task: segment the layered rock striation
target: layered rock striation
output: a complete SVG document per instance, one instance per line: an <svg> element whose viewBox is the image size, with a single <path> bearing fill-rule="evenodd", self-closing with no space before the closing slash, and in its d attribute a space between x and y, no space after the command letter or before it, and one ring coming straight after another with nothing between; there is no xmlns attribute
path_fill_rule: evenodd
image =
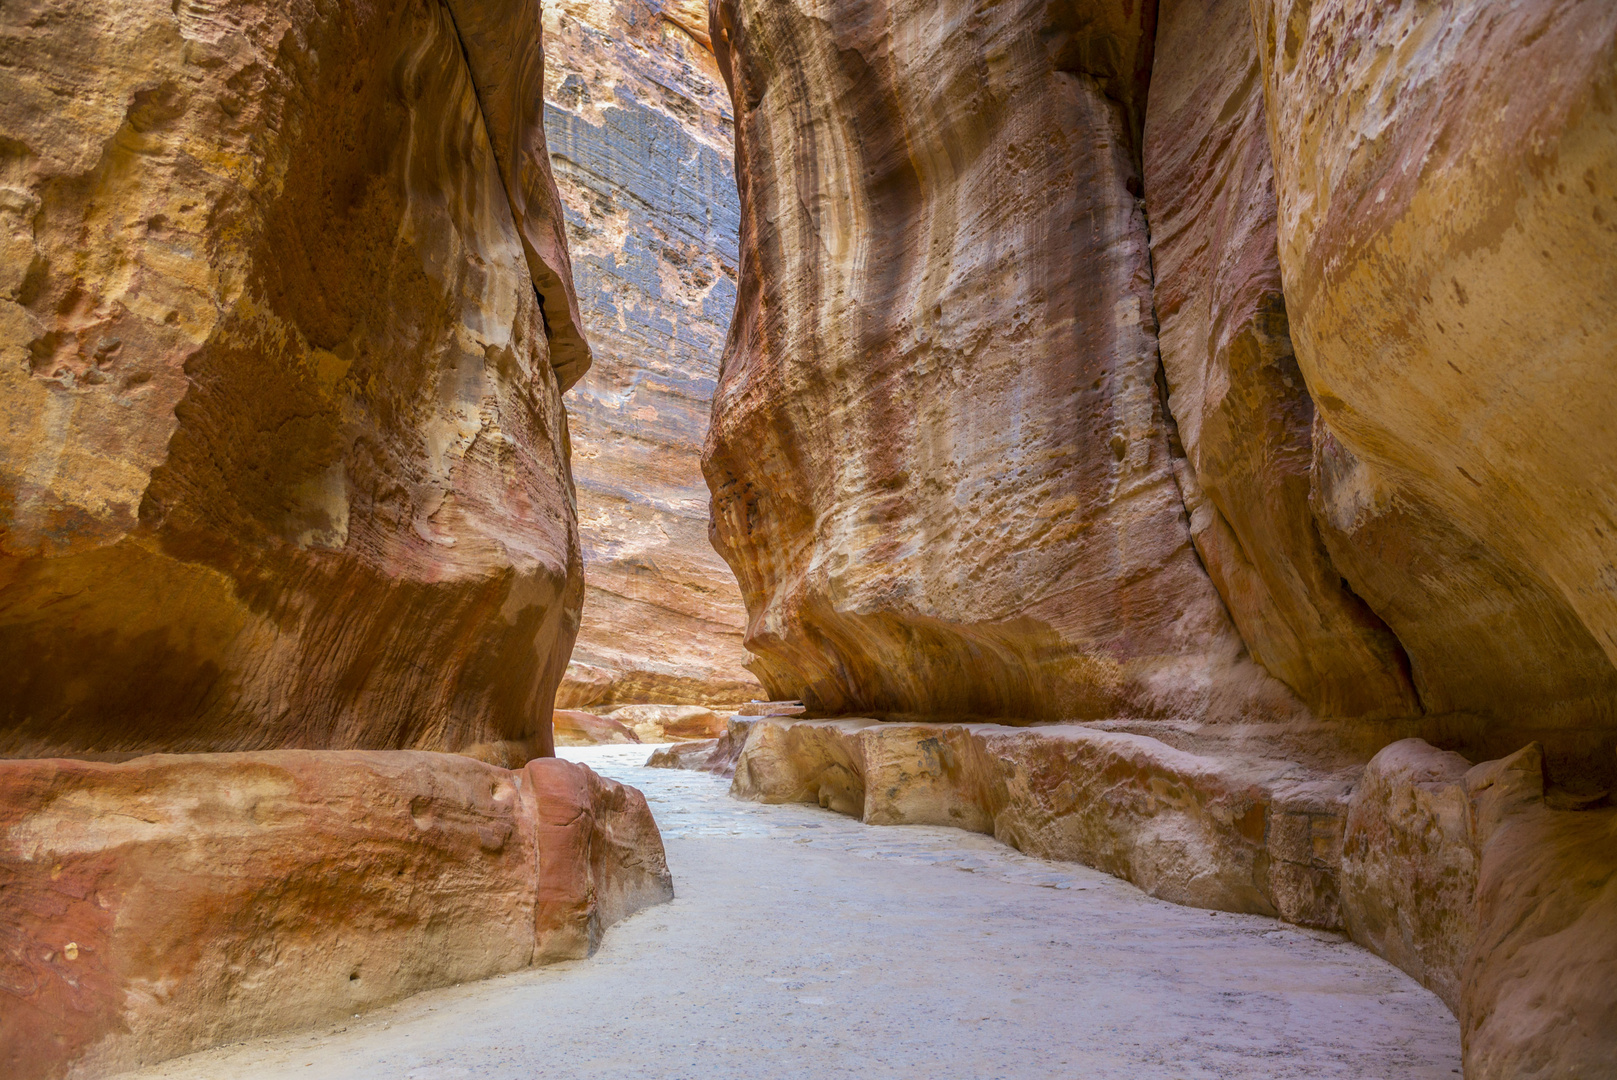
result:
<svg viewBox="0 0 1617 1080"><path fill-rule="evenodd" d="M834 10L718 0L710 31L736 103L742 282L706 449L715 541L736 569L749 605L748 643L770 690L822 712L1151 723L1181 742L1188 723L1281 721L1290 752L1333 766L1413 733L1484 759L1539 740L1553 775L1599 785L1617 781L1617 673L1605 624L1614 451L1608 437L1616 238L1605 182L1617 141L1609 119L1617 22L1604 4L1546 3L1491 10L1355 3L1064 4L994 9L839 1ZM1554 71L1545 94L1517 93Z"/></svg>
<svg viewBox="0 0 1617 1080"><path fill-rule="evenodd" d="M585 573L584 617L563 699L569 707L647 702L685 704L734 703L763 695L741 643L746 614L733 575L707 539L707 496L699 459L726 329L734 303L738 217L731 153L732 127L729 102L705 34L705 8L699 21L682 7L639 0L570 0L546 5L546 126L573 259L580 309L594 352L594 365L567 400Z"/></svg>
<svg viewBox="0 0 1617 1080"><path fill-rule="evenodd" d="M673 896L660 836L642 795L578 765L544 758L512 772L459 756L412 752L269 752L210 755L156 755L121 764L53 760L0 762L0 1063L14 1080L103 1075L223 1042L338 1019L425 989L589 954L612 921Z"/></svg>
<svg viewBox="0 0 1617 1080"><path fill-rule="evenodd" d="M1139 134L1153 39L1150 5L1011 3L984 9L965 3L834 4L721 2L712 6L712 40L735 101L737 179L742 201L740 289L705 452L715 542L735 569L750 611L747 642L767 688L819 711L999 716L1014 721L1132 717L1186 721L1296 718L1301 703L1251 660L1191 544L1159 382L1148 233L1140 201Z"/></svg>
<svg viewBox="0 0 1617 1080"><path fill-rule="evenodd" d="M589 366L538 106L544 77L537 4L523 0L272 4L24 3L0 12L0 641L0 754L25 755L306 747L471 749L519 761L549 749L549 710L577 628L582 581L562 394Z"/></svg>

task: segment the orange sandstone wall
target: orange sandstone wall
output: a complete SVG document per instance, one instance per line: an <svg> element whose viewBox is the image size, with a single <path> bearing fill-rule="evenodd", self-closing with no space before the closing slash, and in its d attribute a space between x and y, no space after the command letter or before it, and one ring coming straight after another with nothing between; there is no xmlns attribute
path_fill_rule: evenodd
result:
<svg viewBox="0 0 1617 1080"><path fill-rule="evenodd" d="M57 3L21 0L0 12L0 584L0 753L12 755L302 747L469 749L520 760L549 748L549 712L578 624L582 580L562 393L589 367L541 120L543 70L538 5L528 0L168 3Z"/></svg>

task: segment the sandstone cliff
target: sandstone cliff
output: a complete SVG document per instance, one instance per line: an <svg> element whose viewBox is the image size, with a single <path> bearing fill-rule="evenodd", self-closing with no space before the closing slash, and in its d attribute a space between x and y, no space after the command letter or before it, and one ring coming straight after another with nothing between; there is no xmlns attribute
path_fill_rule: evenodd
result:
<svg viewBox="0 0 1617 1080"><path fill-rule="evenodd" d="M762 696L741 643L746 614L734 578L707 538L707 493L698 459L735 290L737 217L729 101L705 35L706 13L640 0L570 0L546 5L546 127L573 256L581 314L594 350L593 368L567 398L585 575L584 615L563 700L569 706L634 702L698 703L735 702Z"/></svg>
<svg viewBox="0 0 1617 1080"><path fill-rule="evenodd" d="M1252 662L1192 547L1159 385L1149 245L1140 199L1139 132L1154 29L1149 7L1115 4L832 3L720 1L712 7L712 38L735 101L737 178L742 202L740 288L705 453L715 541L735 569L749 608L748 644L766 688L822 711L985 715L1024 721L1137 717L1190 721L1297 717L1303 708L1285 687Z"/></svg>
<svg viewBox="0 0 1617 1080"><path fill-rule="evenodd" d="M21 0L0 13L0 630L0 753L15 754L304 747L472 748L519 759L549 748L549 707L576 630L582 587L562 394L589 366L538 106L544 76L537 5L528 0L276 4L57 3Z"/></svg>
<svg viewBox="0 0 1617 1080"><path fill-rule="evenodd" d="M1532 737L1542 741L1552 772L1595 771L1607 785L1617 778L1617 576L1617 425L1617 116L1617 7L1596 1L1436 5L1266 0L1253 4L1278 197L1278 250L1297 361L1316 407L1310 499L1333 565L1394 633L1406 654L1423 711L1452 717L1442 736L1477 757L1501 757Z"/></svg>
<svg viewBox="0 0 1617 1080"><path fill-rule="evenodd" d="M1617 252L1606 184L1617 148L1609 111L1617 17L1599 3L1521 3L1502 10L1351 3L1064 3L992 8L840 0L828 6L714 0L710 33L736 102L741 288L706 447L715 541L735 568L749 606L749 643L768 688L821 711L1148 723L1183 743L1189 723L1283 721L1281 752L1331 764L1360 763L1399 735L1422 734L1476 758L1501 756L1536 738L1560 781L1601 785L1617 781L1617 648L1606 615L1617 447L1611 441ZM1554 71L1544 95L1515 92Z"/></svg>
<svg viewBox="0 0 1617 1080"><path fill-rule="evenodd" d="M748 642L768 690L840 719L755 724L735 765L738 795L823 805L879 822L957 823L1041 853L1097 864L1179 900L1341 926L1440 992L1461 1017L1471 1076L1608 1074L1616 997L1592 977L1560 986L1558 968L1607 958L1617 930L1605 805L1617 780L1617 426L1617 8L1591 0L1458 4L1348 0L1080 0L991 6L889 0L711 0L709 32L736 106L741 278L705 452L715 541L737 572L749 610ZM1482 791L1504 774L1532 774L1536 795L1505 809ZM1018 733L1003 725L1078 720ZM940 723L972 713L1000 724Z"/></svg>

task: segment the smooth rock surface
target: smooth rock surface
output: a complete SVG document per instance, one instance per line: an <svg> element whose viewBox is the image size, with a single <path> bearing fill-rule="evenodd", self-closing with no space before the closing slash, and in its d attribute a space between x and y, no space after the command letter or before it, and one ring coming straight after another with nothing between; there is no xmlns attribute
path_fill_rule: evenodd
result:
<svg viewBox="0 0 1617 1080"><path fill-rule="evenodd" d="M1457 1028L1439 1001L1410 979L1334 934L1297 928L1257 916L1213 913L1166 904L1095 871L1021 856L987 837L932 827L874 828L815 808L744 803L725 798L725 781L706 774L641 768L644 747L601 747L565 751L645 791L661 826L680 893L673 903L616 925L593 958L423 995L388 1011L294 1036L249 1042L143 1072L149 1080L251 1076L258 1080L344 1080L361 1075L416 1080L604 1077L613 1080L766 1080L824 1074L882 1080L1083 1077L1087 1080L1328 1080L1452 1080L1459 1063Z"/></svg>
<svg viewBox="0 0 1617 1080"><path fill-rule="evenodd" d="M1475 760L1496 758L1539 739L1552 775L1590 774L1606 787L1617 781L1617 587L1617 425L1617 166L1617 5L1576 0L1489 4L1382 3L1377 0L1259 0L1253 4L1278 198L1279 257L1297 362L1317 405L1311 499L1334 565L1401 641L1425 712L1454 715L1445 742Z"/></svg>
<svg viewBox="0 0 1617 1080"><path fill-rule="evenodd" d="M735 296L737 213L729 101L710 48L692 36L690 11L652 0L554 0L545 4L546 128L573 257L581 314L594 350L594 366L568 398L574 476L577 485L585 581L584 616L569 672L590 668L563 688L567 707L645 702L707 705L740 701L762 694L741 643L746 617L738 586L707 538L707 492L698 460L724 339Z"/></svg>
<svg viewBox="0 0 1617 1080"><path fill-rule="evenodd" d="M446 749L521 742L529 758L549 747L549 710L576 631L582 584L561 392L588 367L537 103L545 72L533 0L170 3L164 0L17 2L0 9L0 568L0 697L0 754L25 755L257 749L288 746Z"/></svg>
<svg viewBox="0 0 1617 1080"><path fill-rule="evenodd" d="M1015 3L723 0L713 5L712 38L736 108L737 180L741 195L740 290L704 453L716 544L735 570L750 612L747 643L764 686L824 714L875 712L1041 719L1277 720L1302 716L1302 704L1251 660L1191 545L1163 414L1138 150L1152 32L1146 6L1129 3Z"/></svg>
<svg viewBox="0 0 1617 1080"><path fill-rule="evenodd" d="M589 954L607 925L673 895L661 841L642 795L576 764L544 758L512 772L456 755L409 752L271 751L251 754L155 755L116 765L58 760L0 762L0 1071L13 1080L99 1075L225 1042L345 1018L422 990Z"/></svg>
<svg viewBox="0 0 1617 1080"><path fill-rule="evenodd" d="M1350 590L1332 565L1309 506L1313 401L1292 351L1277 252L1276 205L1262 81L1247 0L1164 0L1158 6L1150 101L1144 124L1143 173L1161 357L1182 456L1174 461L1196 548L1252 655L1324 717L1411 716L1421 712L1401 648L1379 618Z"/></svg>

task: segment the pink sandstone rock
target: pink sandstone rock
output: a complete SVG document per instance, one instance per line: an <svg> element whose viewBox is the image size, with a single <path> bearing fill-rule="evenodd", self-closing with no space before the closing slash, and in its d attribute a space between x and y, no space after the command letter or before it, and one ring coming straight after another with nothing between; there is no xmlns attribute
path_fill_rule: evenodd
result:
<svg viewBox="0 0 1617 1080"><path fill-rule="evenodd" d="M329 1021L424 989L588 954L612 921L673 896L660 837L641 794L570 763L545 758L512 772L459 756L417 752L274 752L146 757L118 765L47 759L0 762L0 1061L0 1073L17 1080L96 1075L267 1032Z"/></svg>

